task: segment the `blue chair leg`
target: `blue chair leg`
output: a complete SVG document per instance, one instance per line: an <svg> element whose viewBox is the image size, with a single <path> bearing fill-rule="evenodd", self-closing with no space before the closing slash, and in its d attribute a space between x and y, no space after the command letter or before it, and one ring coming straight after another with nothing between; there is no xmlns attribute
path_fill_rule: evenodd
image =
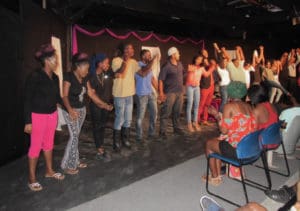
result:
<svg viewBox="0 0 300 211"><path fill-rule="evenodd" d="M245 184L257 189L264 191L268 189L269 189L270 184L270 180L267 173L268 173L266 170L266 175L268 183L268 186L266 186L262 184L256 182L252 180L244 178L244 182ZM233 177L229 177L231 176L228 173L228 178L229 178L238 182L242 182L242 181ZM243 175L243 173L240 174ZM229 173L229 170L228 171Z"/></svg>
<svg viewBox="0 0 300 211"><path fill-rule="evenodd" d="M212 191L209 191L209 184L208 180L209 176L209 165L210 157L208 157L207 160L207 164L206 179L207 177L206 182L206 189L207 193L210 193L209 194L218 198L231 204L238 207L241 207L242 205L236 203L225 198L221 196L211 192ZM245 194L246 200L247 204L248 202L248 198L246 189L245 184L243 181L243 189Z"/></svg>
<svg viewBox="0 0 300 211"><path fill-rule="evenodd" d="M246 201L247 204L249 202L247 193L246 186L243 173L242 174L243 170L242 172L242 167L239 167L241 174L241 179L243 188Z"/></svg>
<svg viewBox="0 0 300 211"><path fill-rule="evenodd" d="M271 179L270 172L267 161L267 154L266 152L262 152L261 158L263 163L263 168L264 166L265 173L268 183L268 189L271 189L272 188L272 184Z"/></svg>
<svg viewBox="0 0 300 211"><path fill-rule="evenodd" d="M285 162L286 168L286 173L284 173L277 171L273 170L269 168L267 169L271 172L282 176L289 177L290 175L290 170L286 154L284 143L282 141L281 145L283 150L283 154ZM260 168L264 168L266 167L258 166L260 165L255 165L256 167Z"/></svg>
<svg viewBox="0 0 300 211"><path fill-rule="evenodd" d="M271 172L276 173L283 176L288 177L290 176L290 170L287 157L284 144L282 141L281 146L282 144L283 153L285 161L286 167L286 172L287 172L286 174L276 171L271 170Z"/></svg>

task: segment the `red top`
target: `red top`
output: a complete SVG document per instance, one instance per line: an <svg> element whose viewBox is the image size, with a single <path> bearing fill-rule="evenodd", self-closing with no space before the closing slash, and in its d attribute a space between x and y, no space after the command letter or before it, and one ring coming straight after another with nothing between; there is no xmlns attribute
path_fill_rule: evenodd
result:
<svg viewBox="0 0 300 211"><path fill-rule="evenodd" d="M278 115L274 110L272 106L269 102L265 102L260 104L263 105L269 114L269 116L268 121L264 123L258 124L258 129L262 129L266 128L272 124L277 122L278 120Z"/></svg>
<svg viewBox="0 0 300 211"><path fill-rule="evenodd" d="M237 113L231 118L226 118L221 120L221 127L227 128L228 130L228 137L227 141L235 148L236 148L238 143L240 142L243 137L256 130L256 123L255 119L253 115L250 116L242 113Z"/></svg>

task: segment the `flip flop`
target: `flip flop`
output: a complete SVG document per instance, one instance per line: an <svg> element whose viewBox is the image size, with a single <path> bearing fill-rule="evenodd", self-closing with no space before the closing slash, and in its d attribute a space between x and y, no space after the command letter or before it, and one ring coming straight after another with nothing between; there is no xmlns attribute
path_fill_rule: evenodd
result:
<svg viewBox="0 0 300 211"><path fill-rule="evenodd" d="M29 186L30 190L35 192L40 191L43 189L42 185L38 182L34 182L36 183L28 183L28 188Z"/></svg>
<svg viewBox="0 0 300 211"><path fill-rule="evenodd" d="M79 163L78 168L87 168L88 165L85 163Z"/></svg>
<svg viewBox="0 0 300 211"><path fill-rule="evenodd" d="M58 180L62 180L66 177L64 175L58 172L57 172L52 175L45 175L46 178L52 178Z"/></svg>
<svg viewBox="0 0 300 211"><path fill-rule="evenodd" d="M215 178L212 178L210 174L208 178L208 183L214 186L219 186L222 182L222 178L219 176ZM205 174L203 177L202 175L202 181L205 182L206 182L207 178Z"/></svg>

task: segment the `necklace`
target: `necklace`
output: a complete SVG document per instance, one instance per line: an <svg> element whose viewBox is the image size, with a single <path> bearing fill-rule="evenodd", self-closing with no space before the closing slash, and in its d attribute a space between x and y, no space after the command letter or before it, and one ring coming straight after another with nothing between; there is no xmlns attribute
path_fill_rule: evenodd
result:
<svg viewBox="0 0 300 211"><path fill-rule="evenodd" d="M101 86L103 87L104 83L105 76L102 71L100 74L96 74L98 80Z"/></svg>

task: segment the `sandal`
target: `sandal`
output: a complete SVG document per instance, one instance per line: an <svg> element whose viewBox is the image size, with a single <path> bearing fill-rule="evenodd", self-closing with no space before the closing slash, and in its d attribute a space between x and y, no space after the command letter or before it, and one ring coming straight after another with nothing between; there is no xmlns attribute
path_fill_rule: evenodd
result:
<svg viewBox="0 0 300 211"><path fill-rule="evenodd" d="M222 178L219 176L215 178L213 178L210 174L208 178L208 183L214 186L219 186L222 182ZM202 181L206 182L207 180L207 179L206 175L203 175L202 177Z"/></svg>
<svg viewBox="0 0 300 211"><path fill-rule="evenodd" d="M44 188L42 186L39 182L36 182L32 183L28 183L28 188L29 186L30 190L35 192L40 191Z"/></svg>
<svg viewBox="0 0 300 211"><path fill-rule="evenodd" d="M57 172L52 175L45 175L46 178L52 178L58 180L62 180L66 177L64 175L58 172Z"/></svg>
<svg viewBox="0 0 300 211"><path fill-rule="evenodd" d="M87 164L85 163L79 163L78 168L87 168Z"/></svg>
<svg viewBox="0 0 300 211"><path fill-rule="evenodd" d="M64 169L64 172L65 174L74 175L78 174L79 170L77 169Z"/></svg>

